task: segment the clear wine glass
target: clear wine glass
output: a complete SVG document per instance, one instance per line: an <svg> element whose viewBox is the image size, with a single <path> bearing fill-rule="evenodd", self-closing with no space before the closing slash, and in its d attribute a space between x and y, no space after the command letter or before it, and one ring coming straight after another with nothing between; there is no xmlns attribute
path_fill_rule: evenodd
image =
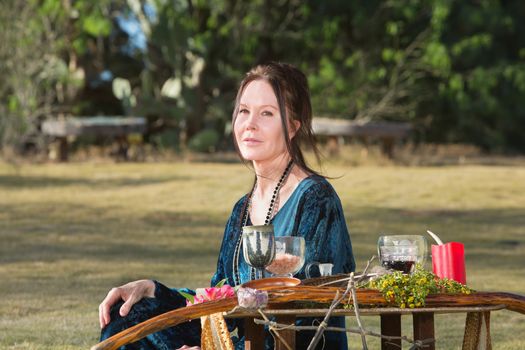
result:
<svg viewBox="0 0 525 350"><path fill-rule="evenodd" d="M275 255L275 238L273 225L258 225L256 226L247 226L243 227L243 255L245 260L248 264L256 269L256 280L260 275L262 279L265 267L273 262Z"/></svg>
<svg viewBox="0 0 525 350"><path fill-rule="evenodd" d="M303 237L293 236L282 236L275 238L276 242L276 251L275 258L270 265L266 267L266 270L277 276L293 277L293 275L300 271L305 261L305 240Z"/></svg>
<svg viewBox="0 0 525 350"><path fill-rule="evenodd" d="M398 270L404 273L411 273L415 267L416 263L424 265L427 253L427 243L425 237L420 235L384 235L379 237L378 244L378 252L382 266L388 269Z"/></svg>

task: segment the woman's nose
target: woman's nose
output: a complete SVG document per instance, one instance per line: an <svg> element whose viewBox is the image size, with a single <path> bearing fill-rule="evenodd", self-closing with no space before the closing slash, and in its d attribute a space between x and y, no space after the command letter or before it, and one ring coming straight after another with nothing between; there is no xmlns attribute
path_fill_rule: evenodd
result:
<svg viewBox="0 0 525 350"><path fill-rule="evenodd" d="M246 129L251 130L257 129L257 121L256 116L254 113L250 113L248 116L248 118L246 120Z"/></svg>

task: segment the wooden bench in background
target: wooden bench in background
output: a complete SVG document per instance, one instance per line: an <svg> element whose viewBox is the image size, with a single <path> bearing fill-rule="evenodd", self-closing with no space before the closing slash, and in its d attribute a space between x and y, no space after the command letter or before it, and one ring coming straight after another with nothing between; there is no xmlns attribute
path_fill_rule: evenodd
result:
<svg viewBox="0 0 525 350"><path fill-rule="evenodd" d="M60 119L45 120L42 125L42 132L46 135L55 138L58 142L58 160L67 162L69 151L69 142L71 138L87 135L115 138L119 145L119 154L125 158L127 147L127 137L131 134L143 134L146 130L146 119L141 117L96 116L98 117L71 117ZM313 131L318 136L327 137L330 154L338 154L341 138L355 138L361 141L366 145L375 140L379 140L382 151L386 156L392 158L395 144L408 136L413 127L409 123L380 121L362 122L350 120L321 118L313 118Z"/></svg>
<svg viewBox="0 0 525 350"><path fill-rule="evenodd" d="M146 119L141 117L96 116L98 117L71 117L60 119L47 120L42 123L42 132L46 135L53 137L59 142L58 155L58 159L64 162L68 160L69 146L69 138L86 135L99 136L113 138L118 142L119 148L119 154L126 155L128 146L127 139L130 134L143 134L146 129Z"/></svg>
<svg viewBox="0 0 525 350"><path fill-rule="evenodd" d="M394 147L397 142L407 137L412 129L411 123L383 121L374 121L364 122L340 119L318 118L313 118L313 131L317 136L327 137L328 141L328 148L331 154L339 153L340 139L345 137L358 139L367 145L374 140L379 140L383 154L391 158L393 157Z"/></svg>

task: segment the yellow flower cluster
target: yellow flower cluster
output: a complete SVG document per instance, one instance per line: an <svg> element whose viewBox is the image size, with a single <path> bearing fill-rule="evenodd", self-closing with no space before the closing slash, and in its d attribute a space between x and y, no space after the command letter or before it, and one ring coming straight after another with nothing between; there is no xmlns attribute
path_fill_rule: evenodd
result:
<svg viewBox="0 0 525 350"><path fill-rule="evenodd" d="M412 274L404 274L398 271L383 275L376 279L369 282L365 287L380 290L387 301L401 308L413 308L425 306L425 299L428 294L443 293L458 293L469 294L473 291L466 286L452 280L446 279L441 279L424 269L418 264Z"/></svg>

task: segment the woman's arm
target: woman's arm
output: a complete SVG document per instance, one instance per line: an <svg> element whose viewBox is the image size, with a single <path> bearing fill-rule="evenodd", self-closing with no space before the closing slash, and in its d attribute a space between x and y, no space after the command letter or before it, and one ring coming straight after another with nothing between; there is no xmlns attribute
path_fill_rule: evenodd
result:
<svg viewBox="0 0 525 350"><path fill-rule="evenodd" d="M225 229L221 246L218 257L216 271L213 276L211 280L211 286L215 286L222 280L226 277L225 265L225 261L227 256L227 236L231 229L231 225L232 217L230 216ZM226 284L232 285L233 281L226 281Z"/></svg>
<svg viewBox="0 0 525 350"><path fill-rule="evenodd" d="M325 181L320 181L311 187L306 191L298 208L297 215L295 232L305 238L306 242L306 252L305 261L310 262L316 261L323 263L330 263L334 264L333 273L345 273L354 271L355 265L351 242L340 200L335 191L329 183ZM300 273L299 278L305 278L304 269Z"/></svg>
<svg viewBox="0 0 525 350"><path fill-rule="evenodd" d="M243 207L247 196L243 196L234 206L232 212L226 224L218 257L216 271L211 280L211 286L214 286L222 280L227 278L226 283L227 284L234 287L234 281L232 280L233 272L231 268L231 264L226 263L231 255L232 255L235 248L235 230L240 229L239 224L239 216L242 215Z"/></svg>

